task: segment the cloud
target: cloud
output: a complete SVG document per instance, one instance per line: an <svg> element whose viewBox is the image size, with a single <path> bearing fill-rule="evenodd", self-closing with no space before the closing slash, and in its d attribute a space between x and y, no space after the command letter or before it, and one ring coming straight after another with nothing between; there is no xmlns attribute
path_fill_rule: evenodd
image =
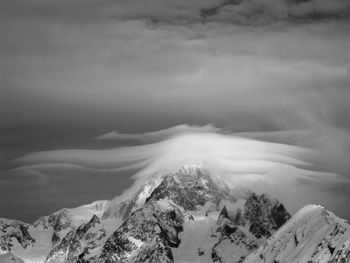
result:
<svg viewBox="0 0 350 263"><path fill-rule="evenodd" d="M202 10L202 13L205 17L206 21L222 21L241 24L268 24L283 20L317 20L331 17L344 16L349 15L350 5L346 0L328 1L320 0L298 1L263 0L244 1L224 2L208 9Z"/></svg>
<svg viewBox="0 0 350 263"><path fill-rule="evenodd" d="M149 132L132 134L120 133L116 131L110 132L99 136L94 139L98 140L129 141L135 141L140 143L151 142L155 142L167 139L172 137L176 135L177 136L181 134L194 132L195 133L221 132L220 130L212 125L201 126L193 125L188 125L182 124L184 125L179 125L162 130Z"/></svg>
<svg viewBox="0 0 350 263"><path fill-rule="evenodd" d="M156 128L171 126L177 123L213 123L221 125L225 120L254 119L250 124L258 127L238 127L242 130L257 129L264 125L274 128L303 128L316 118L327 121L347 122L343 116L349 113L347 105L349 78L349 22L345 20L323 20L312 23L278 23L272 26L254 27L244 27L231 22L214 21L207 24L196 21L179 22L176 15L180 9L190 13L191 17L199 16L201 8L213 6L218 1L150 1L145 8L142 1L58 1L31 0L27 1L5 1L5 14L0 25L4 31L6 40L0 48L0 54L4 65L0 100L3 106L2 119L11 124L18 122L51 122L55 120L85 121L106 119L110 121L117 120L125 126L133 121L133 127L150 123L148 129L152 129L157 119L163 123ZM151 22L146 18L158 15L174 16L175 22ZM243 1L243 6L253 4L271 6L280 5L280 1L255 1ZM336 0L331 3L346 10L347 1ZM122 18L117 14L113 15L108 13L119 12L133 19ZM317 4L326 5L325 1L316 0Z"/></svg>
<svg viewBox="0 0 350 263"><path fill-rule="evenodd" d="M12 31L3 50L5 75L1 99L7 122L26 122L32 120L38 122L48 122L58 119L67 119L86 121L93 119L119 120L124 123L135 122L133 126L161 121L175 120L179 123L199 123L217 123L218 119L231 120L243 115L257 121L257 126L262 125L260 120L268 120L270 126L294 126L303 127L310 122L307 118L326 118L331 121L337 117L341 123L347 120L338 117L348 113L347 103L349 79L349 35L347 31L348 22L324 22L296 26L290 24L273 27L252 28L245 30L241 27L228 24L213 23L209 25L171 25L161 24L153 27L143 20L117 21L109 20L83 27L74 23L68 27L67 22L37 21L29 20L26 24L12 25ZM174 125L175 121L157 127ZM126 116L133 116L132 120Z"/></svg>
<svg viewBox="0 0 350 263"><path fill-rule="evenodd" d="M83 173L101 176L104 185L109 187L110 175L139 170L151 173L171 161L171 156L186 156L192 161L189 138L191 133L208 142L206 146L196 146L196 151L210 153L212 149L218 149L214 141L232 146L232 155L238 145L250 146L252 151L263 154L264 158L256 160L251 155L245 156L233 167L231 158L214 159L233 174L245 174L231 178L248 178L258 182L268 177L270 183L278 183L277 177L285 171L292 184L302 183L305 192L299 195L310 202L330 202L342 204L350 198L342 193L338 196L333 188L322 197L316 192L325 187L343 189L336 182L344 178L332 174L348 175L350 170L347 158L350 153L349 89L350 79L350 42L348 12L349 0L314 0L316 12L310 2L293 5L289 11L282 0L254 0L235 5L223 5L218 1L167 1L151 0L145 5L143 0L122 1L71 0L2 0L0 27L3 40L0 47L2 70L0 99L2 127L8 127L1 143L8 145L8 138L14 137L11 125L41 127L35 130L21 130L21 142L12 139L20 154L39 149L50 151L30 154L18 164L22 167L12 172L20 174L26 170L37 171L55 176L58 185L64 185L57 177L65 172L75 178L80 192L84 191L77 178L83 178ZM76 147L68 145L68 134L55 139L45 133L48 128L64 132L68 123L73 123L80 129L72 129L76 137L88 138L114 129L119 131L104 135L93 141L95 147L121 141L136 146L106 150L54 150ZM261 183L265 189L277 192L282 199L284 189ZM271 154L265 150L277 144L277 159L270 160ZM203 20L203 10L215 10ZM99 127L93 135L91 129L82 127ZM297 207L291 195L290 207ZM230 136L227 131L244 133ZM38 134L35 140L31 141L30 134ZM213 126L201 127L205 123L213 123ZM121 182L112 181L121 189ZM166 129L181 123L191 123ZM255 140L240 140L241 136ZM42 137L48 144L43 146ZM247 166L252 169L238 170ZM27 148L28 143L36 146ZM2 200L11 199L5 195ZM85 148L92 146L87 142Z"/></svg>
<svg viewBox="0 0 350 263"><path fill-rule="evenodd" d="M21 15L32 14L39 17L44 17L50 19L65 19L71 21L77 20L81 22L97 21L107 19L130 19L134 20L139 19L147 19L154 22L200 22L217 21L244 24L255 24L275 22L279 20L289 20L302 19L317 20L326 17L340 17L348 15L350 6L347 0L335 0L331 1L323 0L297 1L263 0L244 0L232 1L210 0L194 0L190 1L182 0L178 1L170 0L151 0L147 2L147 6L142 0L133 0L129 1L117 0L118 1L106 0L101 1L93 0L56 1L32 0L28 1L14 0L3 0L3 5L6 11L4 15L12 15L13 13ZM79 20L75 18L79 16Z"/></svg>
<svg viewBox="0 0 350 263"><path fill-rule="evenodd" d="M350 178L328 171L317 170L314 164L323 160L318 148L312 147L308 148L282 143L284 136L277 133L272 136L272 140L262 140L272 134L262 134L259 140L248 137L259 137L258 134L236 134L210 126L198 127L187 129L191 126L179 126L183 128L175 127L150 133L138 134L137 138L152 138L155 142L148 144L102 150L60 150L31 153L14 161L18 167L11 172L38 171L45 174L51 174L55 171L65 171L78 168L82 172L101 172L116 173L130 169L135 172L132 178L135 184L123 194L127 196L147 180L158 173L170 173L180 169L183 165L202 163L207 167L215 180L222 180L232 186L242 185L250 187L259 192L267 192L285 202L292 211L309 202L318 202L313 199L322 188L344 184L350 185ZM335 201L330 192L328 201L324 201L324 197L320 197L321 203L328 204ZM298 192L298 197L296 201L293 197ZM122 138L129 138L125 133ZM271 142L274 140L280 140L280 142Z"/></svg>

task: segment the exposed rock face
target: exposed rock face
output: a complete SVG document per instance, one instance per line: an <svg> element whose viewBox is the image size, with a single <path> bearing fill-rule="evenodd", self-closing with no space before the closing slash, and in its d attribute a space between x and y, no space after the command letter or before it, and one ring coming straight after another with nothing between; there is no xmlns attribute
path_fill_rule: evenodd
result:
<svg viewBox="0 0 350 263"><path fill-rule="evenodd" d="M254 194L246 201L245 206L244 213L241 218L239 224L243 225L244 224L250 223L249 230L252 233L258 238L265 237L269 237L281 226L291 217L282 204L278 200L274 199L274 200L264 194L260 196Z"/></svg>
<svg viewBox="0 0 350 263"><path fill-rule="evenodd" d="M221 188L212 180L207 171L204 170L199 167L185 167L176 173L166 176L156 189L155 189L147 200L152 199L157 200L167 198L171 199L176 204L188 211L195 211L199 207L203 206L209 201L217 205L222 200L236 200L231 194L229 190L222 187Z"/></svg>
<svg viewBox="0 0 350 263"><path fill-rule="evenodd" d="M51 225L55 231L59 231L67 228L70 224L71 220L67 218L67 214L68 214L66 209L62 209L48 216L45 216L41 217L32 224L36 227L40 225L45 229L49 228Z"/></svg>
<svg viewBox="0 0 350 263"><path fill-rule="evenodd" d="M132 213L128 220L124 222L120 228L109 238L104 246L99 262L142 262L135 259L142 259L152 263L157 259L163 258L163 262L173 262L173 256L170 248L178 246L180 242L178 235L182 230L182 225L184 218L184 214L172 201L168 200L157 201L155 200L149 200L143 207Z"/></svg>
<svg viewBox="0 0 350 263"><path fill-rule="evenodd" d="M14 239L24 248L26 248L34 243L35 243L35 239L28 233L28 230L29 224L24 223L19 221L13 220L4 219L0 219L0 254L3 254L7 252L11 251L11 247L13 246Z"/></svg>
<svg viewBox="0 0 350 263"><path fill-rule="evenodd" d="M53 246L57 244L64 236L59 232L63 231L65 232L73 229L72 222L67 209L62 209L48 216L45 216L40 218L32 224L36 227L40 226L44 228L44 229L48 229L52 227L54 231L52 235L51 241Z"/></svg>
<svg viewBox="0 0 350 263"><path fill-rule="evenodd" d="M88 260L95 260L94 256L89 257L89 252L102 245L98 242L105 237L105 233L103 229L97 227L100 223L98 218L94 215L88 223L82 225L75 230L71 230L53 250L49 254L46 259L46 263L59 263L88 262Z"/></svg>
<svg viewBox="0 0 350 263"><path fill-rule="evenodd" d="M242 262L246 256L250 254L253 250L257 249L259 244L274 233L278 228L290 218L290 214L285 209L282 204L277 201L270 198L266 195L260 195L253 194L232 214L230 214L225 206L221 211L217 224L218 226L217 231L220 235L218 242L213 246L212 257L214 262Z"/></svg>
<svg viewBox="0 0 350 263"><path fill-rule="evenodd" d="M349 263L350 261L350 241L346 241L345 243L337 248L337 251L335 251L335 248L331 246L327 247L329 248L332 255L331 259L327 262L330 263Z"/></svg>

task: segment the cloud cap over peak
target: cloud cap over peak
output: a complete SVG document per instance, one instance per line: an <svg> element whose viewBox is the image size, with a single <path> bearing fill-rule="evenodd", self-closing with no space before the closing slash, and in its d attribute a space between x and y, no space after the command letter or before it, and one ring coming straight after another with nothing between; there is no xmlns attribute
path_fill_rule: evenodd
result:
<svg viewBox="0 0 350 263"><path fill-rule="evenodd" d="M261 133L259 141L256 133L237 134L211 126L194 126L182 125L163 130L134 135L123 135L117 139L142 138L151 138L154 142L139 145L127 146L111 149L90 150L84 149L73 149L49 151L32 153L14 161L17 167L8 173L26 174L33 173L42 175L49 174L54 174L60 171L80 171L84 173L101 172L115 174L129 170L133 171L134 186L124 194L128 195L128 191L135 191L148 180L158 174L164 174L174 172L186 165L201 163L207 168L214 179L218 177L233 187L238 186L249 187L258 192L266 192L281 199L293 211L310 202L312 198L317 197L319 202L329 206L335 202L346 202L346 197L333 198L334 191L322 190L343 185L350 185L350 178L334 173L317 169L317 163L324 160L317 147L320 138L314 133L313 143L307 148L295 145L308 138L311 131L304 133L295 132L294 145L288 144L291 136L283 132ZM44 178L50 181L50 176ZM298 198L294 197L298 192Z"/></svg>

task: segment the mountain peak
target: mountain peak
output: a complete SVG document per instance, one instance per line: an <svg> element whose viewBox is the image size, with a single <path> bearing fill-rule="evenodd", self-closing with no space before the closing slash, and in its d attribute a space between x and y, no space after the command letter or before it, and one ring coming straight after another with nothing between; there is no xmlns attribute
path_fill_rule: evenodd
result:
<svg viewBox="0 0 350 263"><path fill-rule="evenodd" d="M208 171L203 165L186 165L176 172L168 175L164 177L166 177L170 178L176 182L180 184L185 185L189 187L197 187L195 186L209 187L208 184L213 182L212 181Z"/></svg>
<svg viewBox="0 0 350 263"><path fill-rule="evenodd" d="M206 168L202 162L200 162L198 163L185 165L180 168L175 174L181 174L192 175L194 176L200 174L208 174L208 172Z"/></svg>
<svg viewBox="0 0 350 263"><path fill-rule="evenodd" d="M233 200L235 199L228 189L222 187L213 181L211 176L207 170L201 166L194 165L196 166L185 166L178 171L164 176L160 183L146 200L147 201L151 199L159 200L161 199L168 198L178 205L184 208L185 210L194 211L199 207L203 207L208 202L218 205L221 200Z"/></svg>
<svg viewBox="0 0 350 263"><path fill-rule="evenodd" d="M229 214L228 216L228 212L226 206L225 204L221 211L219 215L219 219L226 218L226 219L230 219Z"/></svg>

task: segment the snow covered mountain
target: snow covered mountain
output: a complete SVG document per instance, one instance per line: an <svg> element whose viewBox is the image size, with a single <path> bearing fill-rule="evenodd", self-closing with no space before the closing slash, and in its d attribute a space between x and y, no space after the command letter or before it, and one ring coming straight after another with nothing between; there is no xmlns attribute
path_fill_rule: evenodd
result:
<svg viewBox="0 0 350 263"><path fill-rule="evenodd" d="M254 252L244 261L245 263L272 262L316 262L321 263L350 262L350 225L346 222L320 206L312 205L308 205L301 209L262 246Z"/></svg>
<svg viewBox="0 0 350 263"><path fill-rule="evenodd" d="M108 208L109 201L98 201L90 204L71 209L62 209L48 216L41 217L32 224L28 224L20 221L7 219L0 219L0 255L11 252L16 256L22 259L27 263L33 263L44 262L52 249L63 241L81 226L88 223L95 215L98 218L102 217L104 210ZM107 234L111 234L117 226L121 224L122 220L116 217L103 220L103 227Z"/></svg>
<svg viewBox="0 0 350 263"><path fill-rule="evenodd" d="M122 201L98 201L91 204L72 209L62 209L48 216L40 218L31 225L19 221L4 219L0 219L0 255L29 263L93 263L116 262L248 262L347 262L350 258L350 231L347 223L321 208L312 206L302 209L292 218L281 203L265 194L259 195L245 188L231 188L210 175L202 165L184 166L177 172L153 177L135 193Z"/></svg>

